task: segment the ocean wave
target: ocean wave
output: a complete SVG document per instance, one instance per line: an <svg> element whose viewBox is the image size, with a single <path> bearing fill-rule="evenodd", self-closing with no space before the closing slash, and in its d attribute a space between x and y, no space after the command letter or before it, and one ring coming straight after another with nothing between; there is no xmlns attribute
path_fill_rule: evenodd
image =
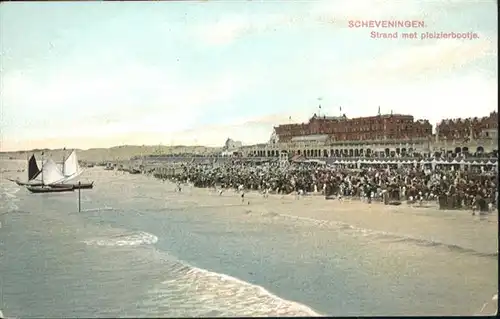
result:
<svg viewBox="0 0 500 319"><path fill-rule="evenodd" d="M481 309L475 314L473 315L482 316L494 316L497 314L498 308L498 293L493 295L492 299L484 303Z"/></svg>
<svg viewBox="0 0 500 319"><path fill-rule="evenodd" d="M105 238L96 238L84 241L84 243L90 246L104 246L108 247L127 246L131 246L152 245L157 243L158 237L150 233L139 231L130 233L122 234Z"/></svg>
<svg viewBox="0 0 500 319"><path fill-rule="evenodd" d="M280 214L278 215L287 218L309 222L319 227L340 229L359 234L365 237L375 237L378 239L394 242L405 242L415 244L422 246L436 247L440 247L459 252L466 253L482 257L498 257L498 252L487 253L478 251L473 249L454 244L446 243L436 240L411 236L388 232L364 228L354 226L343 222L324 220L285 214Z"/></svg>
<svg viewBox="0 0 500 319"><path fill-rule="evenodd" d="M14 194L7 192L6 191L3 195L7 198L13 199L18 197Z"/></svg>
<svg viewBox="0 0 500 319"><path fill-rule="evenodd" d="M181 262L175 262L169 272L173 279L166 280L149 292L149 298L143 301L144 312L150 315L152 310L157 316L215 317L246 316L322 316L312 309L302 304L280 298L260 286L249 283L228 275L217 273L191 266Z"/></svg>
<svg viewBox="0 0 500 319"><path fill-rule="evenodd" d="M15 194L21 189L17 187L5 187L0 194L0 213L2 214L6 214L15 211L16 211L20 208L14 203L21 201L20 200Z"/></svg>
<svg viewBox="0 0 500 319"><path fill-rule="evenodd" d="M104 207L94 208L86 209L82 209L81 212L94 212L109 211L116 210L112 207L107 207L108 206Z"/></svg>

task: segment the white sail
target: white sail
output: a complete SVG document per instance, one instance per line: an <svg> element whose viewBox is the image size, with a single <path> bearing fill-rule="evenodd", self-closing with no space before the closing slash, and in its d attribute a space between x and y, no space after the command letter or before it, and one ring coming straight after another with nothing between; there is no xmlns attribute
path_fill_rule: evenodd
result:
<svg viewBox="0 0 500 319"><path fill-rule="evenodd" d="M80 175L83 171L81 167L79 166L77 157L75 151L73 151L66 159L63 165L63 171L65 179L65 181L68 181Z"/></svg>
<svg viewBox="0 0 500 319"><path fill-rule="evenodd" d="M33 184L41 184L42 182L42 175L40 172L36 177L32 179L27 182L28 185Z"/></svg>
<svg viewBox="0 0 500 319"><path fill-rule="evenodd" d="M57 166L57 165L52 159L48 159L44 164L40 175L42 182L44 185L48 185L60 182L66 179L65 178L65 177Z"/></svg>

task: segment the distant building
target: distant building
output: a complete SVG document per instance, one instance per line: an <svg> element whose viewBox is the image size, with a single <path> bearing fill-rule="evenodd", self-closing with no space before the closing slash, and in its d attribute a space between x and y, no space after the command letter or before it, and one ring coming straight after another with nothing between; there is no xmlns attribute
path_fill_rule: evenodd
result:
<svg viewBox="0 0 500 319"><path fill-rule="evenodd" d="M498 112L491 112L489 115L481 118L476 117L463 119L459 118L453 119L443 119L436 127L436 133L437 139L454 140L466 140L482 138L489 138L493 137L496 138L498 129Z"/></svg>
<svg viewBox="0 0 500 319"><path fill-rule="evenodd" d="M489 153L498 154L498 117L497 112L493 112L487 117L480 118L444 120L436 126L436 134L432 133L432 126L428 120L422 119L415 120L412 115L396 114L381 114L369 117L349 118L344 115L339 117L318 116L314 114L307 123L279 125L275 127L272 135L268 143L255 145L243 148L244 153L250 156L279 158L281 153L286 152L289 156L300 155L310 158L379 156L384 157L404 157L416 154L426 157L438 154L452 156L462 153Z"/></svg>
<svg viewBox="0 0 500 319"><path fill-rule="evenodd" d="M492 152L498 154L498 112L492 112L487 116L483 117L446 119L437 124L434 144L432 149L436 152L441 152L445 149L447 153L488 153Z"/></svg>
<svg viewBox="0 0 500 319"><path fill-rule="evenodd" d="M315 113L308 123L280 125L274 128L279 142L312 141L364 141L383 140L412 139L427 138L432 136L432 126L428 120L419 120L415 121L412 115L393 114L354 118L350 119L345 116L339 117L328 117L324 116L318 117Z"/></svg>
<svg viewBox="0 0 500 319"><path fill-rule="evenodd" d="M240 149L243 146L241 141L235 141L230 138L228 138L225 143L223 149L225 151L236 151Z"/></svg>

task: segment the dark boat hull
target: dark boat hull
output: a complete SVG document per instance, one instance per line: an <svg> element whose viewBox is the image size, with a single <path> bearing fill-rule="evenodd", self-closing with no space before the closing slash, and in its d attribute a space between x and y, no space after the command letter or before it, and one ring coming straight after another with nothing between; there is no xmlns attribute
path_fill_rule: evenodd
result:
<svg viewBox="0 0 500 319"><path fill-rule="evenodd" d="M18 180L8 179L13 182L14 182L19 186L32 186L36 187L39 186L43 186L43 184L41 183L30 183L22 182Z"/></svg>
<svg viewBox="0 0 500 319"><path fill-rule="evenodd" d="M61 187L57 188L47 187L36 187L28 186L26 187L30 192L35 193L48 193L63 192L67 192L74 191L74 188L72 187Z"/></svg>
<svg viewBox="0 0 500 319"><path fill-rule="evenodd" d="M50 185L50 187L55 189L62 188L66 188L71 187L74 189L92 189L93 187L94 182L90 182L92 183L84 183L76 184L78 183L70 184L54 184Z"/></svg>

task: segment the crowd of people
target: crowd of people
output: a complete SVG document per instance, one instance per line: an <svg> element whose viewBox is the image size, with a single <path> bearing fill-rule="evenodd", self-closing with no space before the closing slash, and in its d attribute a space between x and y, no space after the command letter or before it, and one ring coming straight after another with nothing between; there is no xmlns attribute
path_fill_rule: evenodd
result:
<svg viewBox="0 0 500 319"><path fill-rule="evenodd" d="M159 173L155 174L158 178L170 178L179 183L191 183L196 187L205 188L212 187L220 190L233 189L241 192L250 191L258 191L265 195L270 193L303 195L314 194L322 194L327 199L350 197L355 198L363 198L368 201L377 200L396 202L422 203L426 201L434 201L439 203L441 207L449 209L472 208L478 205L483 206L496 207L498 199L497 170L485 171L475 171L451 170L444 167L417 166L371 165L369 167L351 168L323 165L316 163L294 163L287 166L277 162L257 163L238 161L233 162L201 164L189 163L182 164L181 169L177 174L166 176Z"/></svg>

